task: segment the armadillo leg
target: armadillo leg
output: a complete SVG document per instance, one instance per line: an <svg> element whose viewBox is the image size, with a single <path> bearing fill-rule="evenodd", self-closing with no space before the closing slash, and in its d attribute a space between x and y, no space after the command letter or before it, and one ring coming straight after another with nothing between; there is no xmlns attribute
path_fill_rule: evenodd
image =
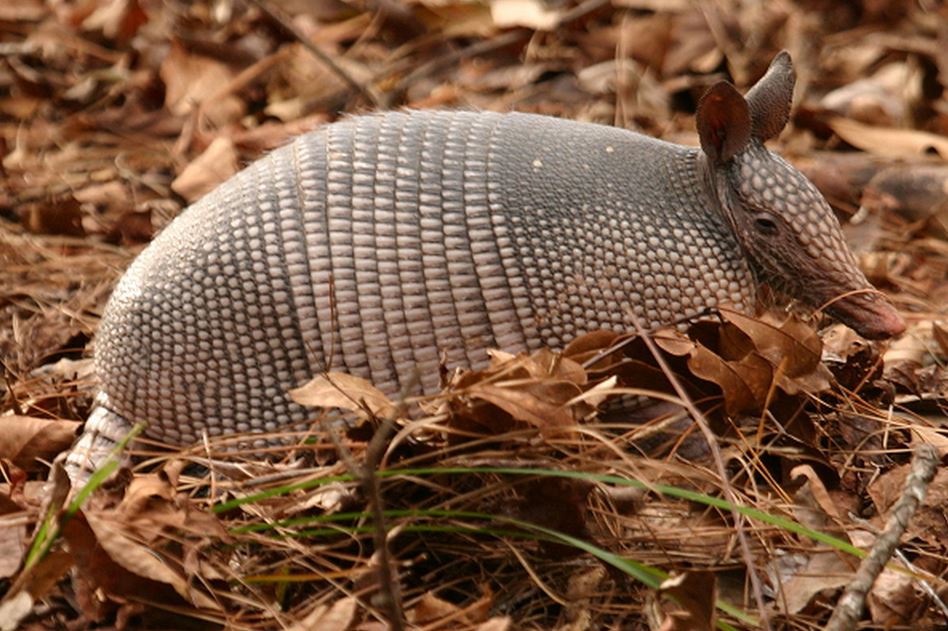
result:
<svg viewBox="0 0 948 631"><path fill-rule="evenodd" d="M82 486L94 471L103 465L116 445L125 438L132 428L132 424L123 417L113 412L107 406L107 398L100 395L87 421L83 432L79 439L72 447L66 457L65 469L74 489Z"/></svg>

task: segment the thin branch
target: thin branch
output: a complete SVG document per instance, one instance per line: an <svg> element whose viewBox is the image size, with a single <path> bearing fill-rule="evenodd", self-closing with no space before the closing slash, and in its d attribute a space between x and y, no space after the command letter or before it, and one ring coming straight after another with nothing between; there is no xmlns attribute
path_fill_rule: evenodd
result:
<svg viewBox="0 0 948 631"><path fill-rule="evenodd" d="M399 81L395 88L385 97L385 103L387 107L392 107L395 101L414 83L422 78L438 72L453 65L462 59L479 56L514 44L522 40L530 38L536 31L530 29L519 28L488 39L478 41L466 47L435 58L419 66L415 70ZM572 9L563 13L557 24L557 28L582 18L609 4L612 0L587 0Z"/></svg>
<svg viewBox="0 0 948 631"><path fill-rule="evenodd" d="M380 106L380 101L368 86L361 84L344 69L331 57L319 48L294 25L289 17L280 10L265 0L247 0L257 7L267 16L281 28L293 37L351 89L374 107Z"/></svg>
<svg viewBox="0 0 948 631"><path fill-rule="evenodd" d="M369 503L374 526L373 533L374 546L378 557L378 570L380 605L384 611L391 631L401 631L406 628L399 581L388 545L388 530L384 513L384 504L376 472L396 426L395 421L406 414L409 394L420 382L420 373L416 369L403 388L393 412L384 418L366 448L364 465L359 465L350 451L340 439L331 422L324 417L320 419L320 423L334 445L341 460L349 471L358 481ZM358 401L364 412L372 419L378 420L369 407L362 401ZM325 378L332 384L329 374L324 374Z"/></svg>
<svg viewBox="0 0 948 631"><path fill-rule="evenodd" d="M825 628L826 631L849 631L855 628L863 613L866 599L874 582L891 558L913 515L923 500L928 486L934 478L939 460L938 453L932 445L922 444L915 449L910 472L905 481L901 497L893 506L883 531L876 540L866 558L862 561L853 578L847 586Z"/></svg>

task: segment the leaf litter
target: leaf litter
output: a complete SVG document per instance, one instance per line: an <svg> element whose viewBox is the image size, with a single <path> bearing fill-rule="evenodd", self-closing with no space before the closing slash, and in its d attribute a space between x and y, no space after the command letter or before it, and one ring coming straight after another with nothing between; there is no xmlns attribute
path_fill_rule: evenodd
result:
<svg viewBox="0 0 948 631"><path fill-rule="evenodd" d="M693 105L706 87L724 75L746 88L781 46L792 48L800 77L793 126L777 144L831 199L868 275L907 314L911 330L887 346L864 342L839 324L820 330L786 313L752 318L723 309L716 318L650 333L672 372L716 432L733 489L742 503L868 548L900 491L910 449L921 442L946 447L948 259L944 151L948 130L948 69L942 48L948 16L934 3L775 3L630 0L562 4L517 0L395 3L279 2L287 23L260 8L269 3L9 0L0 7L0 338L0 524L0 627L22 621L26 628L72 625L326 629L384 628L371 498L336 455L340 444L364 461L380 422L395 422L395 433L381 455L382 497L406 621L427 629L707 628L722 621L750 628L748 621L714 607L714 598L759 616L747 594L748 568L734 541L737 528L749 536L754 569L763 575L772 621L819 629L858 560L787 529L753 520L735 524L729 511L660 492L660 484L723 497L706 440L642 339L609 332L588 333L563 349L513 357L500 348L485 371L448 373L441 395L393 401L359 379L335 372L317 376L297 394L325 421L286 430L287 448L268 448L269 461L229 438L170 453L140 441L135 469L122 469L74 516L52 501L62 543L27 568L29 540L52 493L42 482L47 464L69 443L95 392L88 359L97 321L114 282L137 251L183 207L237 168L291 137L352 112L379 106L512 109L617 125L693 145ZM945 624L946 509L942 471L913 520L894 566L883 573L868 599L867 625L936 628ZM564 536L673 575L643 584ZM515 475L524 468L590 474L586 479ZM306 38L342 70L334 72L296 36ZM637 488L600 480L597 474L643 483Z"/></svg>

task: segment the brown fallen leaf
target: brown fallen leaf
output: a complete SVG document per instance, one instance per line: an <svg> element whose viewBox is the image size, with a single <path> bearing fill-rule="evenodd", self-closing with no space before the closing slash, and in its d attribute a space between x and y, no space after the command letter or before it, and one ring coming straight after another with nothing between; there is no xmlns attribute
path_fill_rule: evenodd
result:
<svg viewBox="0 0 948 631"><path fill-rule="evenodd" d="M822 350L822 343L815 329L792 316L781 322L777 322L765 314L764 319L753 318L729 309L721 309L722 317L739 329L751 339L757 352L772 365L780 387L787 394L794 395L803 392L818 392L828 389L831 383L832 375L827 367L821 362Z"/></svg>
<svg viewBox="0 0 948 631"><path fill-rule="evenodd" d="M54 234L76 236L85 236L82 220L81 203L72 195L67 195L41 201L23 204L22 210L27 212L24 223L31 232L38 234Z"/></svg>
<svg viewBox="0 0 948 631"><path fill-rule="evenodd" d="M290 396L295 402L308 407L339 408L354 412L363 418L367 418L366 407L371 414L378 417L387 417L394 413L395 406L388 397L366 380L344 373L330 372L316 377L303 386L289 391Z"/></svg>
<svg viewBox="0 0 948 631"><path fill-rule="evenodd" d="M26 523L11 522L10 524L0 529L0 579L7 579L14 575L19 568L29 544ZM19 505L4 494L0 494L0 517L25 512Z"/></svg>
<svg viewBox="0 0 948 631"><path fill-rule="evenodd" d="M204 152L184 168L171 184L171 188L189 202L193 202L212 190L227 179L239 171L239 162L237 152L231 139L225 136L218 136L211 143Z"/></svg>
<svg viewBox="0 0 948 631"><path fill-rule="evenodd" d="M44 598L60 579L62 579L73 565L73 558L68 552L61 550L52 550L25 574L18 576L11 590L5 594L0 605L0 628L16 629L21 621L33 612L34 604Z"/></svg>
<svg viewBox="0 0 948 631"><path fill-rule="evenodd" d="M688 361L688 366L696 376L717 384L721 388L728 415L759 412L766 402L773 378L772 366L762 357L756 353L752 353L737 361L727 361L699 343Z"/></svg>
<svg viewBox="0 0 948 631"><path fill-rule="evenodd" d="M147 542L159 541L166 536L168 532L185 533L202 537L210 536L222 541L229 541L229 535L217 517L210 513L194 508L187 500L179 501L175 489L164 476L156 473L136 476L132 479L115 514L120 520L136 533L138 539Z"/></svg>
<svg viewBox="0 0 948 631"><path fill-rule="evenodd" d="M874 154L891 158L909 158L935 151L944 159L948 159L948 137L917 130L877 127L866 125L846 118L834 117L827 122L830 128L845 141L855 147Z"/></svg>
<svg viewBox="0 0 948 631"><path fill-rule="evenodd" d="M42 462L50 460L71 445L81 424L77 421L41 419L27 416L12 415L0 417L0 458L9 459L17 466L28 471L32 471L43 467Z"/></svg>
<svg viewBox="0 0 948 631"><path fill-rule="evenodd" d="M496 27L505 28L521 26L538 30L552 30L559 23L560 11L548 8L548 5L540 0L490 0L491 16Z"/></svg>
<svg viewBox="0 0 948 631"><path fill-rule="evenodd" d="M597 330L575 338L564 348L562 355L581 365L597 357L611 348L622 338L621 334L607 330ZM596 364L597 368L604 368L609 364L622 360L618 353L604 355ZM606 361L611 357L611 361Z"/></svg>
<svg viewBox="0 0 948 631"><path fill-rule="evenodd" d="M93 528L86 518L85 513L81 511L63 524L62 533L78 569L77 575L87 594L87 598L79 598L78 603L86 615L94 620L101 618L107 600L123 601L128 597L183 606L188 602L181 592L188 592L188 580L166 565L146 547L121 534L114 524L107 524L101 519L94 519L97 528ZM92 596L92 591L99 596Z"/></svg>
<svg viewBox="0 0 948 631"><path fill-rule="evenodd" d="M94 536L96 544L108 558L108 562L101 558L98 561L102 570L114 572L116 567L140 579L137 583L145 589L140 592L135 588L129 593L140 596L154 590L157 584L170 587L186 602L198 607L215 610L221 610L217 602L192 585L190 579L178 568L148 547L131 538L127 533L121 522L116 521L110 516L84 512L86 522ZM123 595L127 584L123 581L112 583L115 595ZM76 554L72 541L69 548ZM151 589L143 587L147 584L153 584ZM110 563L115 565L108 570ZM66 523L71 524L75 518Z"/></svg>
<svg viewBox="0 0 948 631"><path fill-rule="evenodd" d="M482 383L470 387L467 392L471 398L484 400L496 406L511 415L514 419L528 423L540 429L546 429L568 427L574 423L573 415L570 410L562 405L558 405L529 391L498 385ZM573 395L579 394L580 390L573 384L563 384L573 387Z"/></svg>
<svg viewBox="0 0 948 631"><path fill-rule="evenodd" d="M714 628L717 596L717 581L713 572L690 571L678 576L671 577L662 582L659 588L660 593L670 595L681 609L670 613L662 625L663 631L710 631Z"/></svg>
<svg viewBox="0 0 948 631"><path fill-rule="evenodd" d="M245 106L242 100L233 95L218 96L220 87L229 84L235 73L223 63L214 59L190 53L178 40L173 40L167 54L161 64L159 74L165 85L165 104L168 110L177 116L183 116L193 111L194 107L200 107L203 114L219 128L236 121L245 113Z"/></svg>
<svg viewBox="0 0 948 631"><path fill-rule="evenodd" d="M789 318L782 322L773 321L767 318L754 318L730 309L721 309L722 317L746 334L752 339L758 352L775 366L783 364L783 374L794 377L811 372L820 364L821 358L822 344L816 330L793 317Z"/></svg>
<svg viewBox="0 0 948 631"><path fill-rule="evenodd" d="M357 609L358 601L355 597L347 596L337 600L330 605L321 604L316 606L313 610L302 619L287 628L287 631L345 631L351 628Z"/></svg>
<svg viewBox="0 0 948 631"><path fill-rule="evenodd" d="M787 614L796 614L803 610L825 590L831 590L845 586L852 576L853 569L840 555L839 551L818 549L802 551L778 557L772 571L776 573L779 592L776 598L781 611Z"/></svg>
<svg viewBox="0 0 948 631"><path fill-rule="evenodd" d="M509 631L512 627L513 623L511 618L507 616L498 616L484 622L477 626L473 631Z"/></svg>
<svg viewBox="0 0 948 631"><path fill-rule="evenodd" d="M82 23L83 30L101 32L102 35L111 40L115 40L120 44L128 41L138 32L139 28L148 22L148 15L141 7L138 0L115 0L111 2L101 3Z"/></svg>

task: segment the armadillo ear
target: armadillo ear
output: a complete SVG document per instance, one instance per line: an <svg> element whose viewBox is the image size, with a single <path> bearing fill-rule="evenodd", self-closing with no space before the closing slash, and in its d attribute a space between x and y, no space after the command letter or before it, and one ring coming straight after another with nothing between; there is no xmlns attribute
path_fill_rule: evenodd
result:
<svg viewBox="0 0 948 631"><path fill-rule="evenodd" d="M721 81L713 86L702 98L699 103L696 118L697 127L702 149L713 163L720 164L728 161L745 148L751 138L751 120L748 105L743 96L729 82Z"/></svg>
<svg viewBox="0 0 948 631"><path fill-rule="evenodd" d="M789 118L794 86L796 77L791 58L788 52L783 50L774 58L764 76L751 88L746 97L751 113L753 136L763 141L775 137L783 130Z"/></svg>

